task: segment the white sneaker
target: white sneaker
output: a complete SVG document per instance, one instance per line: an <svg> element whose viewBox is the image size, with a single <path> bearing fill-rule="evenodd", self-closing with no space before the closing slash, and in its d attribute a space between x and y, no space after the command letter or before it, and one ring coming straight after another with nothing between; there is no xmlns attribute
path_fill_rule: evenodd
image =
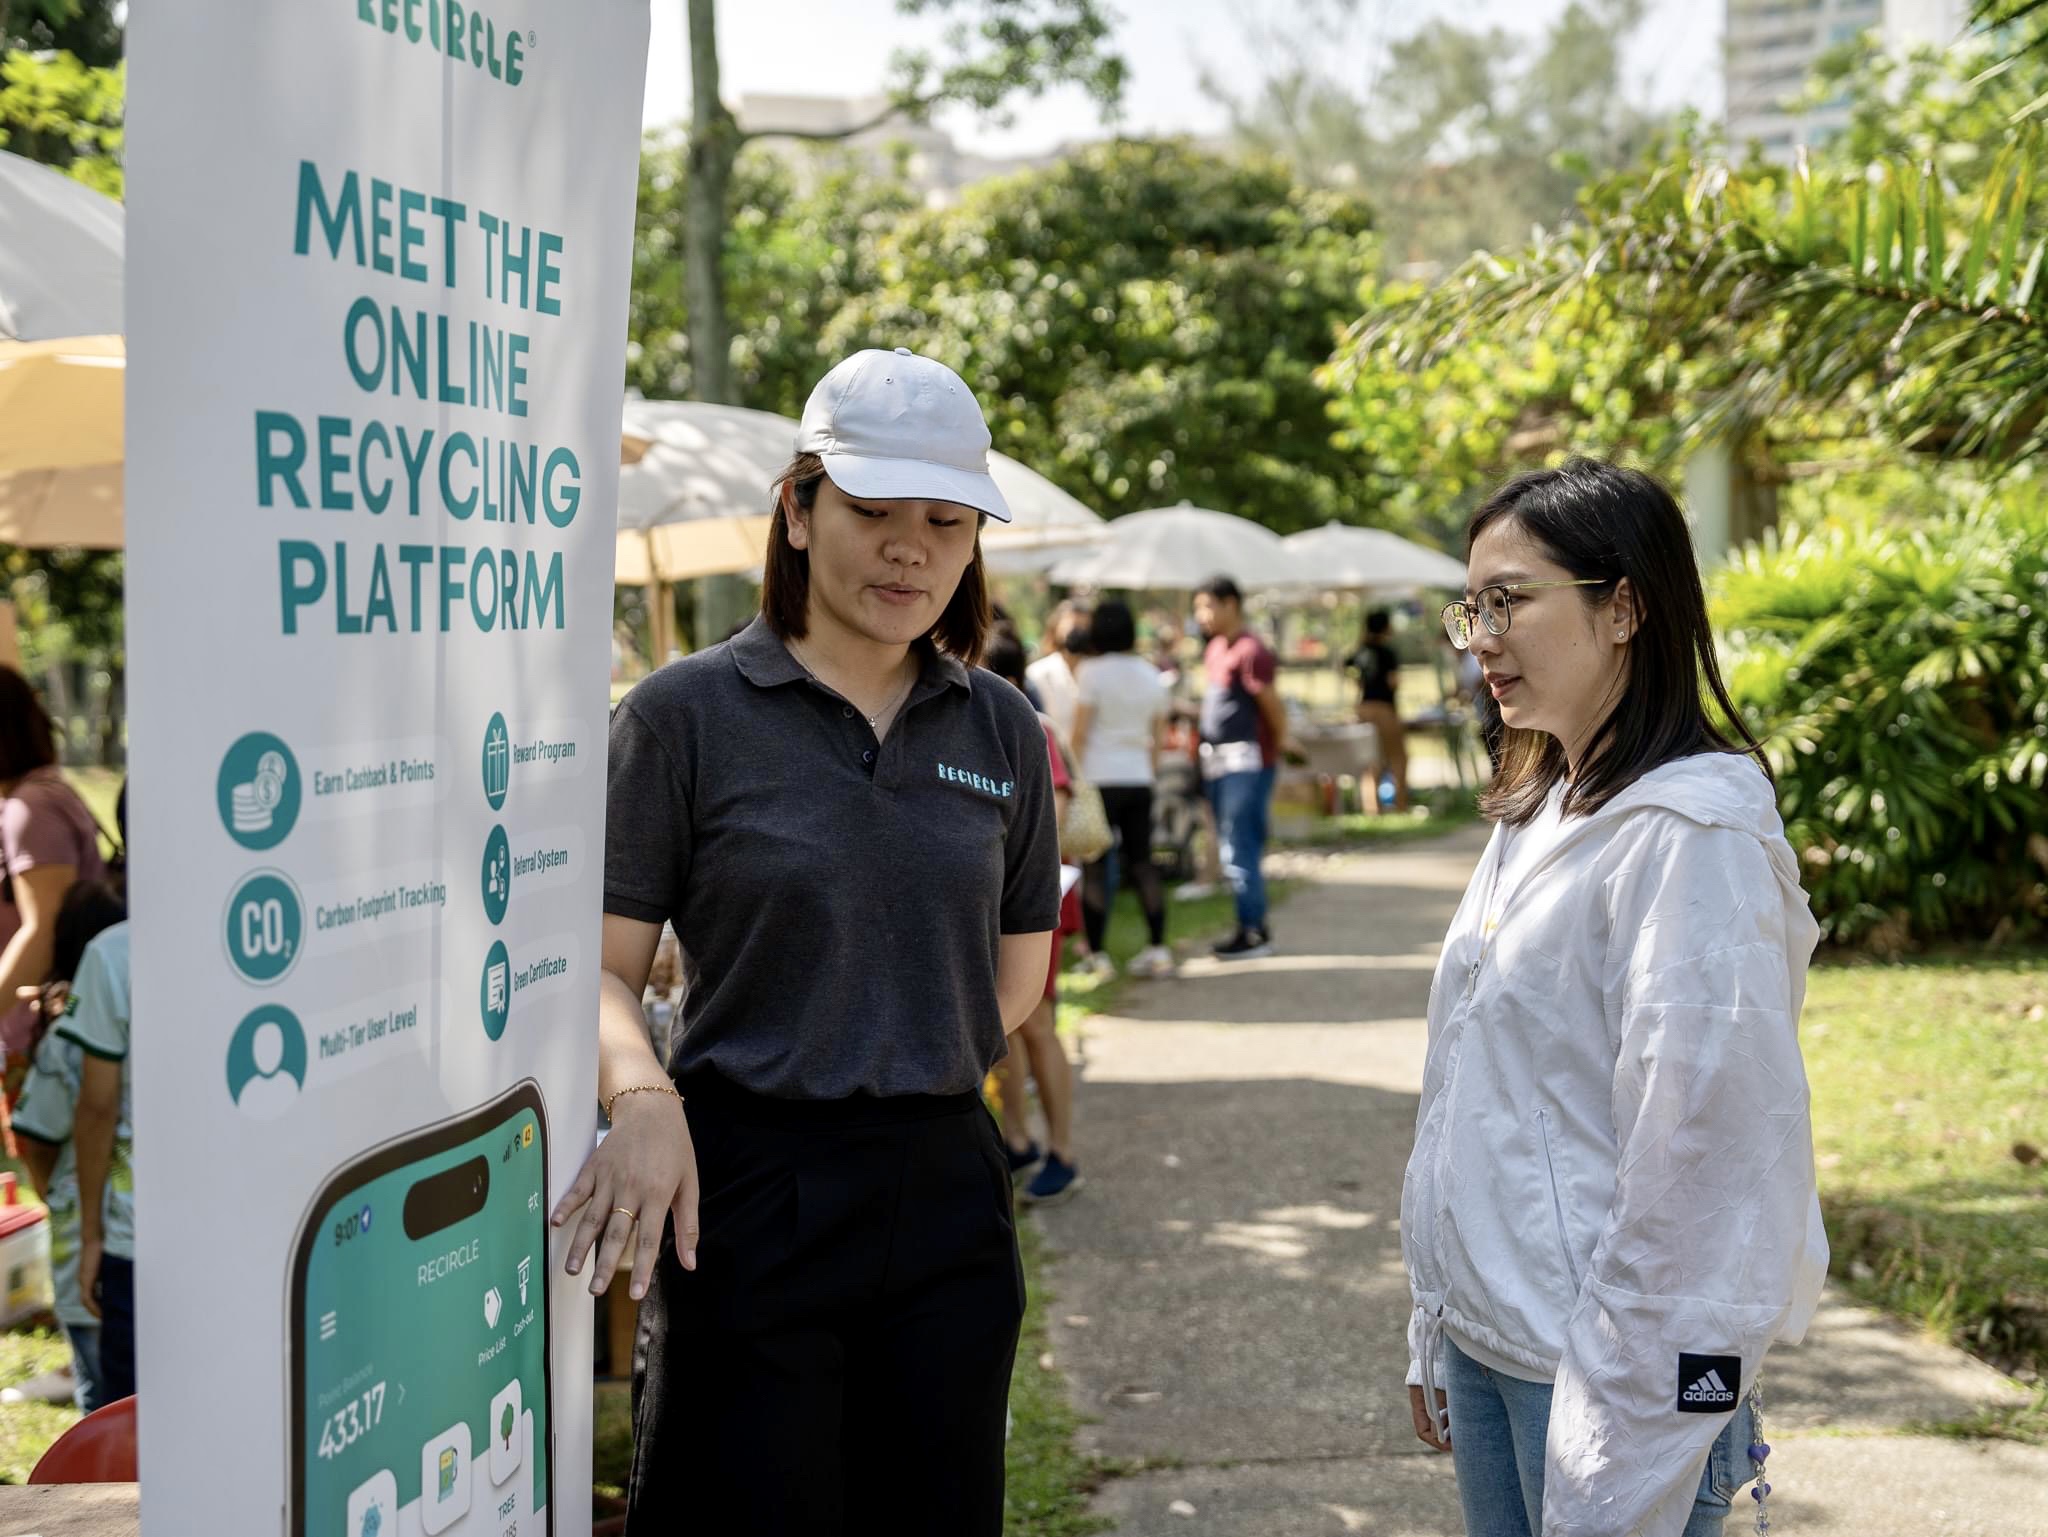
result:
<svg viewBox="0 0 2048 1537"><path fill-rule="evenodd" d="M1160 979L1174 977L1176 968L1172 953L1163 946L1149 946L1137 954L1128 965L1127 971L1132 977Z"/></svg>
<svg viewBox="0 0 2048 1537"><path fill-rule="evenodd" d="M1117 969L1113 960L1104 952L1093 952L1083 963L1080 969L1084 974L1105 981L1114 978L1117 974Z"/></svg>
<svg viewBox="0 0 2048 1537"><path fill-rule="evenodd" d="M1214 895L1219 888L1215 883L1197 881L1184 884L1177 888L1173 894L1176 900L1189 902L1201 900Z"/></svg>

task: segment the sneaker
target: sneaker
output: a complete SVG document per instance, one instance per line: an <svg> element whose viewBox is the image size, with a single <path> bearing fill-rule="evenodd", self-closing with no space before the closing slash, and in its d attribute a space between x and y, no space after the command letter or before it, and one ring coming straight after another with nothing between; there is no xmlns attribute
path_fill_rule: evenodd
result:
<svg viewBox="0 0 2048 1537"><path fill-rule="evenodd" d="M1140 978L1171 978L1175 973L1175 963L1171 952L1163 946L1148 946L1135 956L1126 969L1130 976Z"/></svg>
<svg viewBox="0 0 2048 1537"><path fill-rule="evenodd" d="M1105 953L1097 951L1089 955L1079 968L1082 974L1104 981L1112 979L1117 975L1117 968L1113 960Z"/></svg>
<svg viewBox="0 0 2048 1537"><path fill-rule="evenodd" d="M1212 947L1211 955L1220 960L1234 960L1258 958L1270 955L1272 951L1270 933L1264 928L1240 928L1230 940Z"/></svg>
<svg viewBox="0 0 2048 1537"><path fill-rule="evenodd" d="M1029 1205L1050 1205L1059 1203L1078 1191L1084 1184L1077 1167L1054 1154L1048 1153L1040 1170L1023 1192L1023 1199Z"/></svg>
<svg viewBox="0 0 2048 1537"><path fill-rule="evenodd" d="M76 1381L69 1368L44 1373L27 1381L0 1391L0 1404L11 1406L19 1404L32 1403L69 1405L74 1401L77 1387Z"/></svg>
<svg viewBox="0 0 2048 1537"><path fill-rule="evenodd" d="M1034 1140L1027 1143L1025 1148L1021 1150L1005 1145L1005 1151L1010 1173L1013 1180L1017 1179L1025 1172L1039 1163L1043 1155L1040 1147Z"/></svg>
<svg viewBox="0 0 2048 1537"><path fill-rule="evenodd" d="M1193 881L1180 886L1173 892L1176 900L1186 902L1198 901L1215 895L1219 888L1214 882Z"/></svg>

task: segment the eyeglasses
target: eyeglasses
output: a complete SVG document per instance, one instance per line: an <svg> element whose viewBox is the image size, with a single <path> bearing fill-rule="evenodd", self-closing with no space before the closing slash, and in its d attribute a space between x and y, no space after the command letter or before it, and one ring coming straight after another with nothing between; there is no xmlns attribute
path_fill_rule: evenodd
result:
<svg viewBox="0 0 2048 1537"><path fill-rule="evenodd" d="M1472 601L1453 601L1442 610L1442 617L1448 636L1459 651L1468 650L1481 622L1490 634L1499 637L1509 632L1512 618L1512 594L1534 590L1609 585L1611 579L1582 579L1567 581L1531 582L1492 585L1480 590Z"/></svg>

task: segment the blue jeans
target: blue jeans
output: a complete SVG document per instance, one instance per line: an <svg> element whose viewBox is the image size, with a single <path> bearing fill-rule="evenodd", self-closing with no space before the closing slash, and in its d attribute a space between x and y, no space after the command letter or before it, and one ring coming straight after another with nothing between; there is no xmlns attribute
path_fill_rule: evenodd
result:
<svg viewBox="0 0 2048 1537"><path fill-rule="evenodd" d="M100 1325L64 1323L63 1327L72 1351L76 1406L82 1414L88 1414L103 1406L107 1402L101 1390L99 1364Z"/></svg>
<svg viewBox="0 0 2048 1537"><path fill-rule="evenodd" d="M1272 767L1259 770L1225 774L1208 782L1207 791L1217 825L1220 863L1235 900L1237 922L1242 929L1265 928L1267 904L1261 865L1268 827L1268 812L1277 773Z"/></svg>
<svg viewBox="0 0 2048 1537"><path fill-rule="evenodd" d="M1476 1363L1444 1339L1442 1365L1457 1483L1468 1537L1530 1537L1541 1532L1546 1437L1553 1385L1516 1379ZM1734 1493L1754 1475L1748 1457L1752 1417L1745 1401L1713 1445L1683 1537L1722 1537Z"/></svg>

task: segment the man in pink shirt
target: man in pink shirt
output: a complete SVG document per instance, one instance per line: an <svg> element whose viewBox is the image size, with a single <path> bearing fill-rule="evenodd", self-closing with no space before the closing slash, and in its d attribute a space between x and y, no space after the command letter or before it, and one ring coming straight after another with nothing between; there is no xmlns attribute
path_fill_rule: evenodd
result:
<svg viewBox="0 0 2048 1537"><path fill-rule="evenodd" d="M1270 954L1271 941L1261 864L1277 767L1286 747L1287 722L1276 684L1276 661L1269 647L1243 627L1242 593L1231 577L1216 576L1195 592L1194 615L1208 639L1204 657L1205 684L1200 723L1203 779L1216 821L1221 862L1236 903L1237 932L1212 950L1219 959L1244 959Z"/></svg>

